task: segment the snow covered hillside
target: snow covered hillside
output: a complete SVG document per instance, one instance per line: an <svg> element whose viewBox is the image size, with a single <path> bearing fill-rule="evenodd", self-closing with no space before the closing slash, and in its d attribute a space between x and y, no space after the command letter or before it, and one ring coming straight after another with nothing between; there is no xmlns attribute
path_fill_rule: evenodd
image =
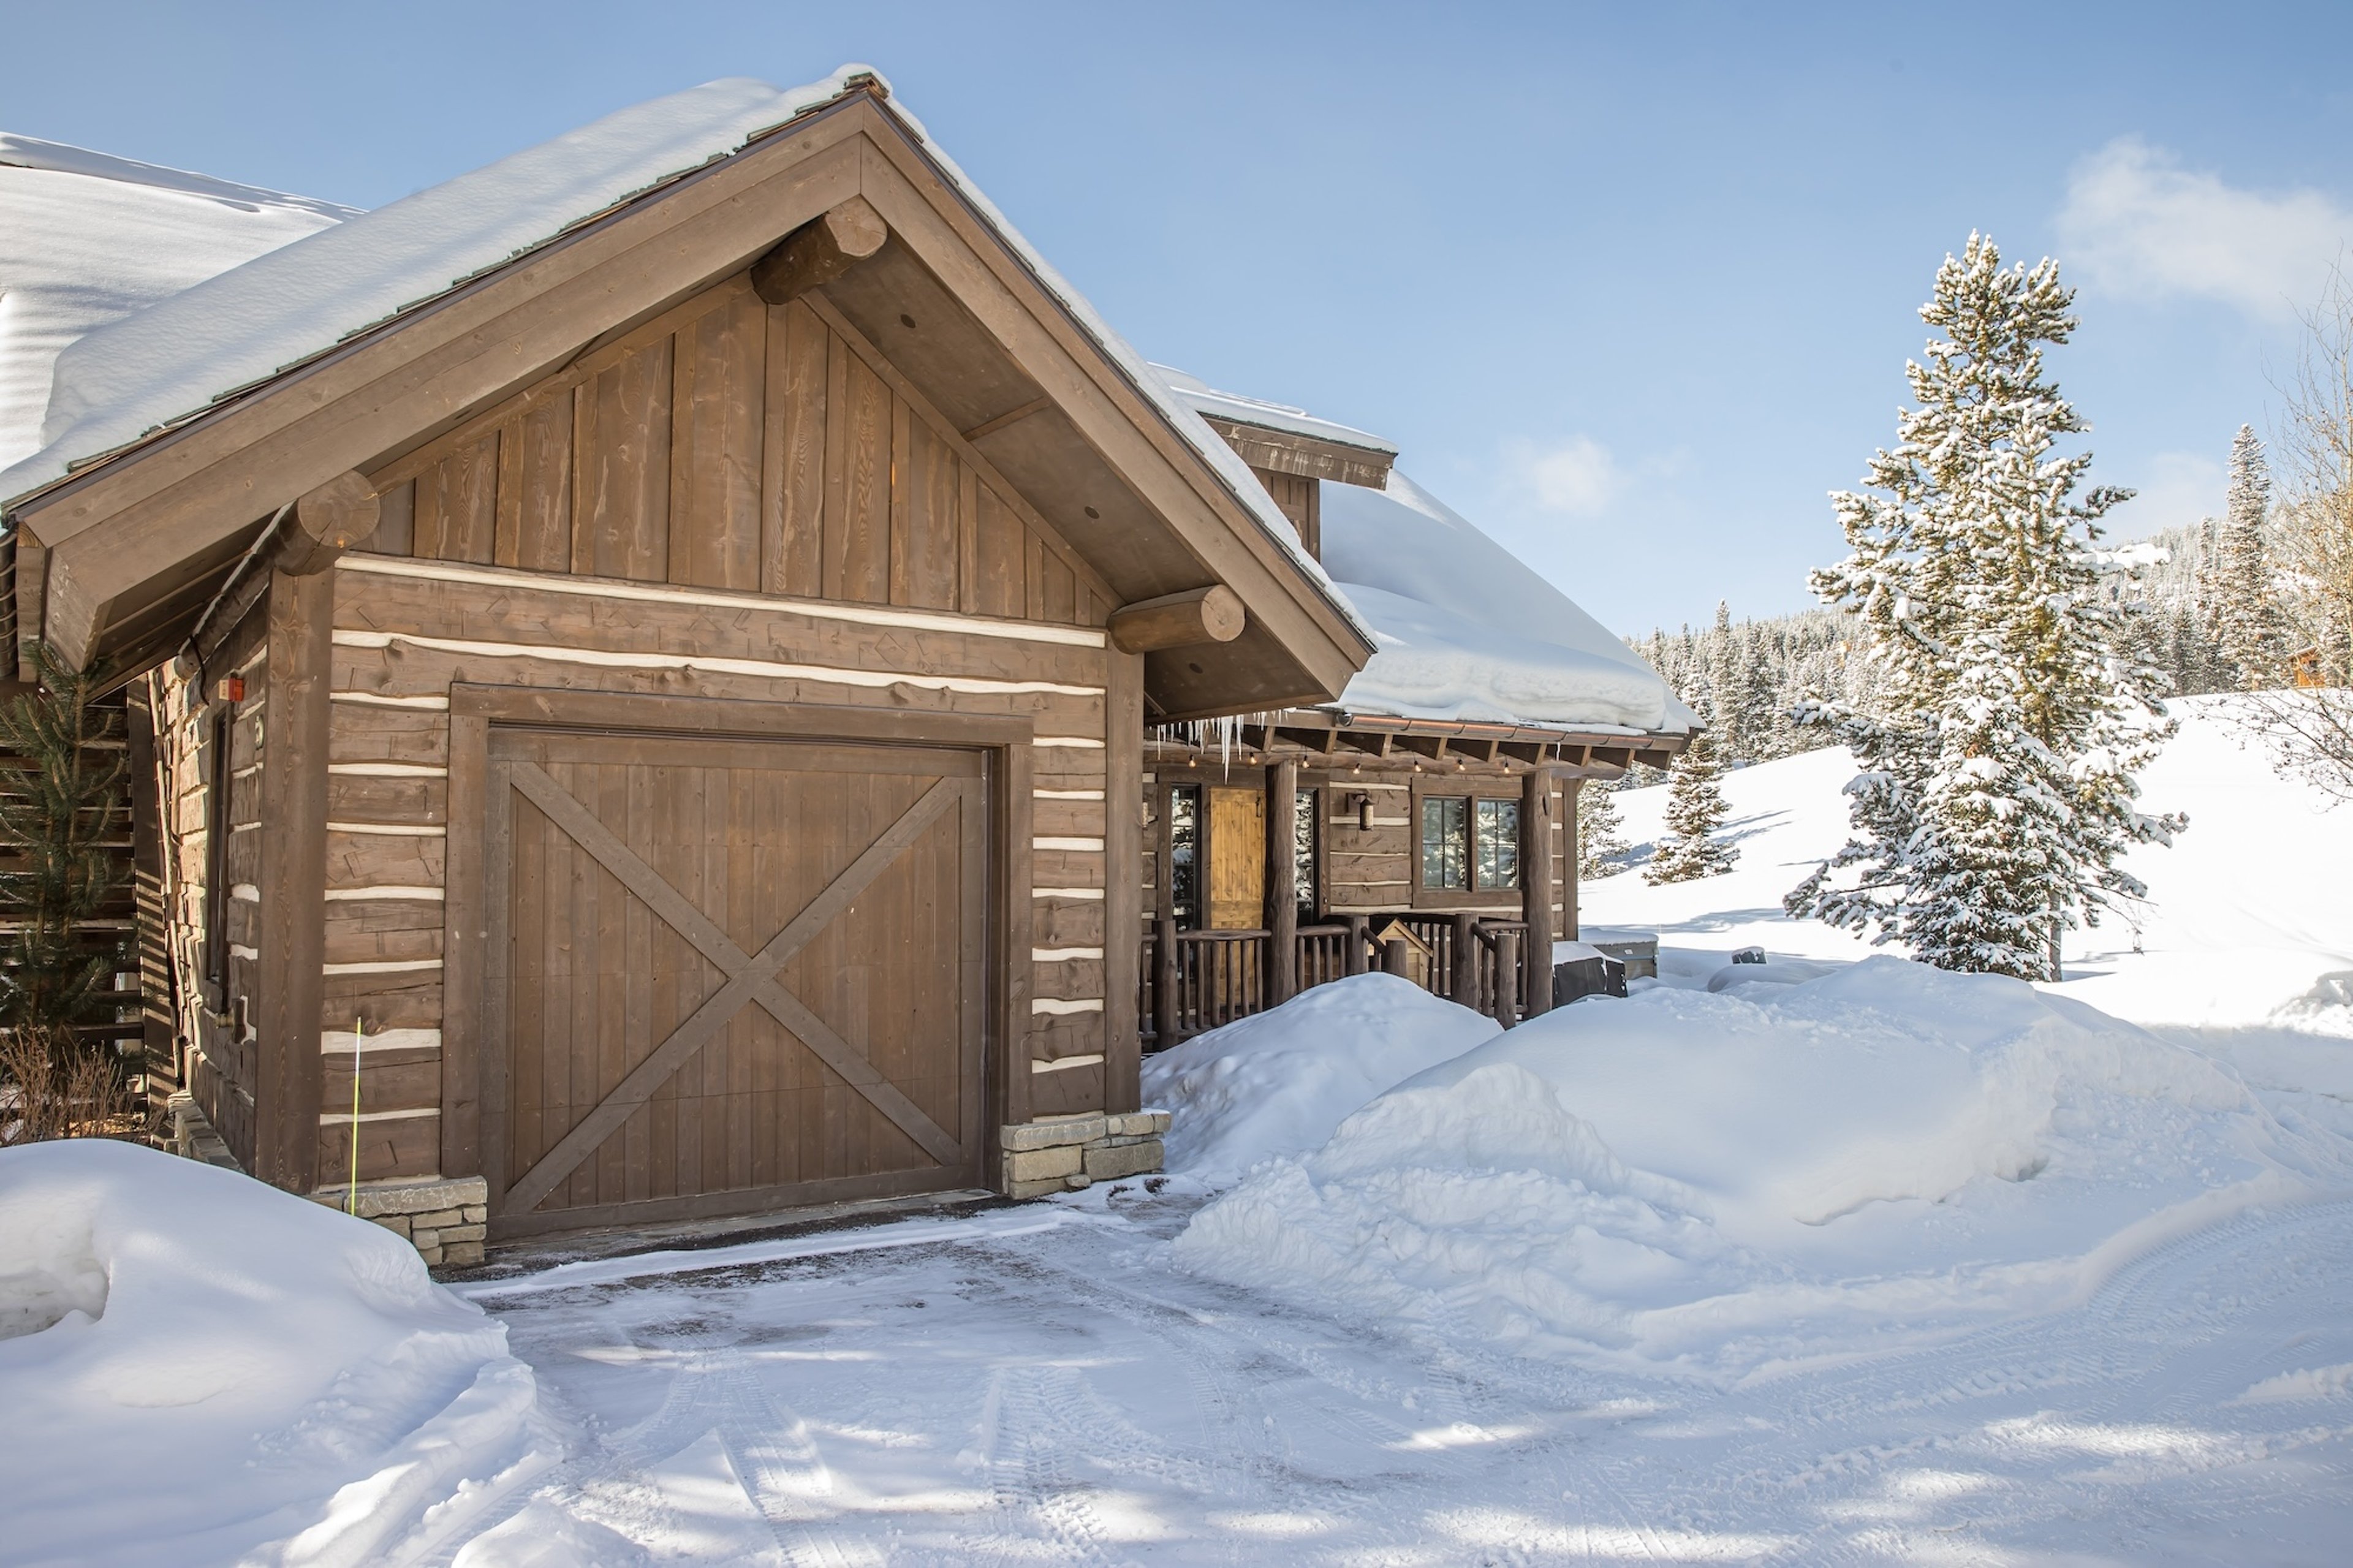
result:
<svg viewBox="0 0 2353 1568"><path fill-rule="evenodd" d="M2353 809L2330 810L2319 792L2274 774L2259 747L2245 745L2228 720L2235 698L2204 697L2173 701L2182 730L2142 778L2144 809L2187 812L2190 828L2170 847L2137 847L2125 862L2151 889L2146 909L2067 938L2064 994L2143 1025L2241 1027L2261 1024L2353 1037ZM1846 751L1831 748L1726 773L1721 784L1730 809L1725 835L1741 852L1735 868L1715 879L1651 888L1636 870L1583 885L1579 898L1586 924L1655 930L1683 975L1704 978L1742 945L1802 958L1852 959L1874 951L1863 939L1781 914L1780 899L1847 837L1843 784L1856 771ZM1641 855L1658 833L1666 787L1619 793L1626 837Z"/></svg>

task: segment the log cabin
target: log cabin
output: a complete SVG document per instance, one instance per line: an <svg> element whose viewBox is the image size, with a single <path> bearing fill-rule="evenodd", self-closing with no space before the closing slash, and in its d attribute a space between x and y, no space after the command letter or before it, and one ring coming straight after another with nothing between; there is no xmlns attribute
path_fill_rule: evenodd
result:
<svg viewBox="0 0 2353 1568"><path fill-rule="evenodd" d="M1336 698L1209 722L1154 722L1145 745L1142 878L1147 891L1139 1016L1147 1048L1162 1048L1334 978L1387 964L1434 991L1510 1023L1553 1004L1552 945L1577 938L1576 814L1583 782L1618 777L1636 763L1662 768L1685 745L1698 720L1640 658L1537 574L1398 470L1393 443L1292 407L1220 391L1163 365L1161 378L1241 456L1376 637L1377 651Z"/></svg>
<svg viewBox="0 0 2353 1568"><path fill-rule="evenodd" d="M1145 364L974 187L870 70L786 91L734 80L656 100L370 214L59 150L50 163L170 194L168 219L210 246L34 349L41 394L1 426L0 628L26 670L37 643L118 683L130 714L150 1075L175 1083L178 1145L399 1229L432 1262L468 1264L496 1240L986 1188L1027 1196L1157 1168L1165 1116L1138 1104L1139 1053L1320 981L1382 963L1493 1012L1541 1006L1538 930L1573 935L1575 783L1672 752L1689 723L1652 675L1534 574L1396 472L1388 443Z"/></svg>
<svg viewBox="0 0 2353 1568"><path fill-rule="evenodd" d="M11 640L121 677L153 746L140 807L163 840L158 918L192 1110L239 1166L291 1192L349 1197L445 1263L472 1261L486 1240L981 1187L1032 1192L1157 1167L1157 1123L1137 1105L1137 881L1144 716L1200 717L1331 699L1372 653L1371 638L1249 468L1006 223L869 71L847 70L802 90L723 81L637 107L378 210L336 221L89 332L58 353L37 449L1 474ZM1152 655L1121 645L1113 623L1148 626Z"/></svg>

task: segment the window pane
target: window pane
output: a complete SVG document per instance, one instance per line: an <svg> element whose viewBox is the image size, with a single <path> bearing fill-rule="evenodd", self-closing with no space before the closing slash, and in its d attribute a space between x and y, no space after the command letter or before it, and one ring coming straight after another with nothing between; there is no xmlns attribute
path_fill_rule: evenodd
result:
<svg viewBox="0 0 2353 1568"><path fill-rule="evenodd" d="M1317 792L1311 790L1299 790L1294 796L1293 836L1294 883L1300 922L1312 924L1317 906Z"/></svg>
<svg viewBox="0 0 2353 1568"><path fill-rule="evenodd" d="M1178 930L1192 931L1200 928L1200 910L1198 900L1199 790L1197 786L1175 786L1169 791L1168 810L1172 910Z"/></svg>
<svg viewBox="0 0 2353 1568"><path fill-rule="evenodd" d="M1484 889L1515 889L1519 884L1518 847L1519 802L1484 799L1476 802L1476 887Z"/></svg>
<svg viewBox="0 0 2353 1568"><path fill-rule="evenodd" d="M1463 889L1468 887L1467 801L1460 797L1425 797L1421 806L1421 880L1426 889Z"/></svg>

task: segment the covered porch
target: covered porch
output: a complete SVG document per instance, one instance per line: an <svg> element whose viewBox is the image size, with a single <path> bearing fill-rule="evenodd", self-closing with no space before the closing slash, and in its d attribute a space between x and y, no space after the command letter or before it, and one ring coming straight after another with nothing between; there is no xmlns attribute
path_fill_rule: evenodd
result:
<svg viewBox="0 0 2353 1568"><path fill-rule="evenodd" d="M1158 726L1147 736L1144 789L1145 891L1137 1014L1145 1051L1156 1050L1278 1005L1308 988L1366 972L1392 973L1509 1026L1552 1006L1552 942L1577 937L1575 845L1577 791L1588 778L1614 778L1637 763L1664 766L1674 747L1657 739L1478 722L1423 721L1295 709L1208 731L1198 726Z"/></svg>

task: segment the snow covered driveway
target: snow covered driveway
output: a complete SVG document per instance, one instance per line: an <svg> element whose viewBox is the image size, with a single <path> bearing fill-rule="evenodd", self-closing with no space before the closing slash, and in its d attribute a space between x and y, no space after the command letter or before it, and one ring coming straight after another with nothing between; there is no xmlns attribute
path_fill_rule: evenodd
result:
<svg viewBox="0 0 2353 1568"><path fill-rule="evenodd" d="M1339 1325L1172 1269L1166 1243L1199 1202L1176 1183L1155 1197L1133 1184L1071 1200L1059 1226L1038 1232L1035 1208L974 1216L960 1241L923 1220L829 1238L861 1249L742 1264L754 1247L697 1255L692 1272L482 1296L535 1373L567 1452L525 1508L458 1553L459 1565L682 1561L813 1563L1799 1562L2337 1563L2353 1522L2353 1202L2251 1213L2161 1248L2123 1269L2085 1308L1982 1331L1938 1347L1711 1391Z"/></svg>

